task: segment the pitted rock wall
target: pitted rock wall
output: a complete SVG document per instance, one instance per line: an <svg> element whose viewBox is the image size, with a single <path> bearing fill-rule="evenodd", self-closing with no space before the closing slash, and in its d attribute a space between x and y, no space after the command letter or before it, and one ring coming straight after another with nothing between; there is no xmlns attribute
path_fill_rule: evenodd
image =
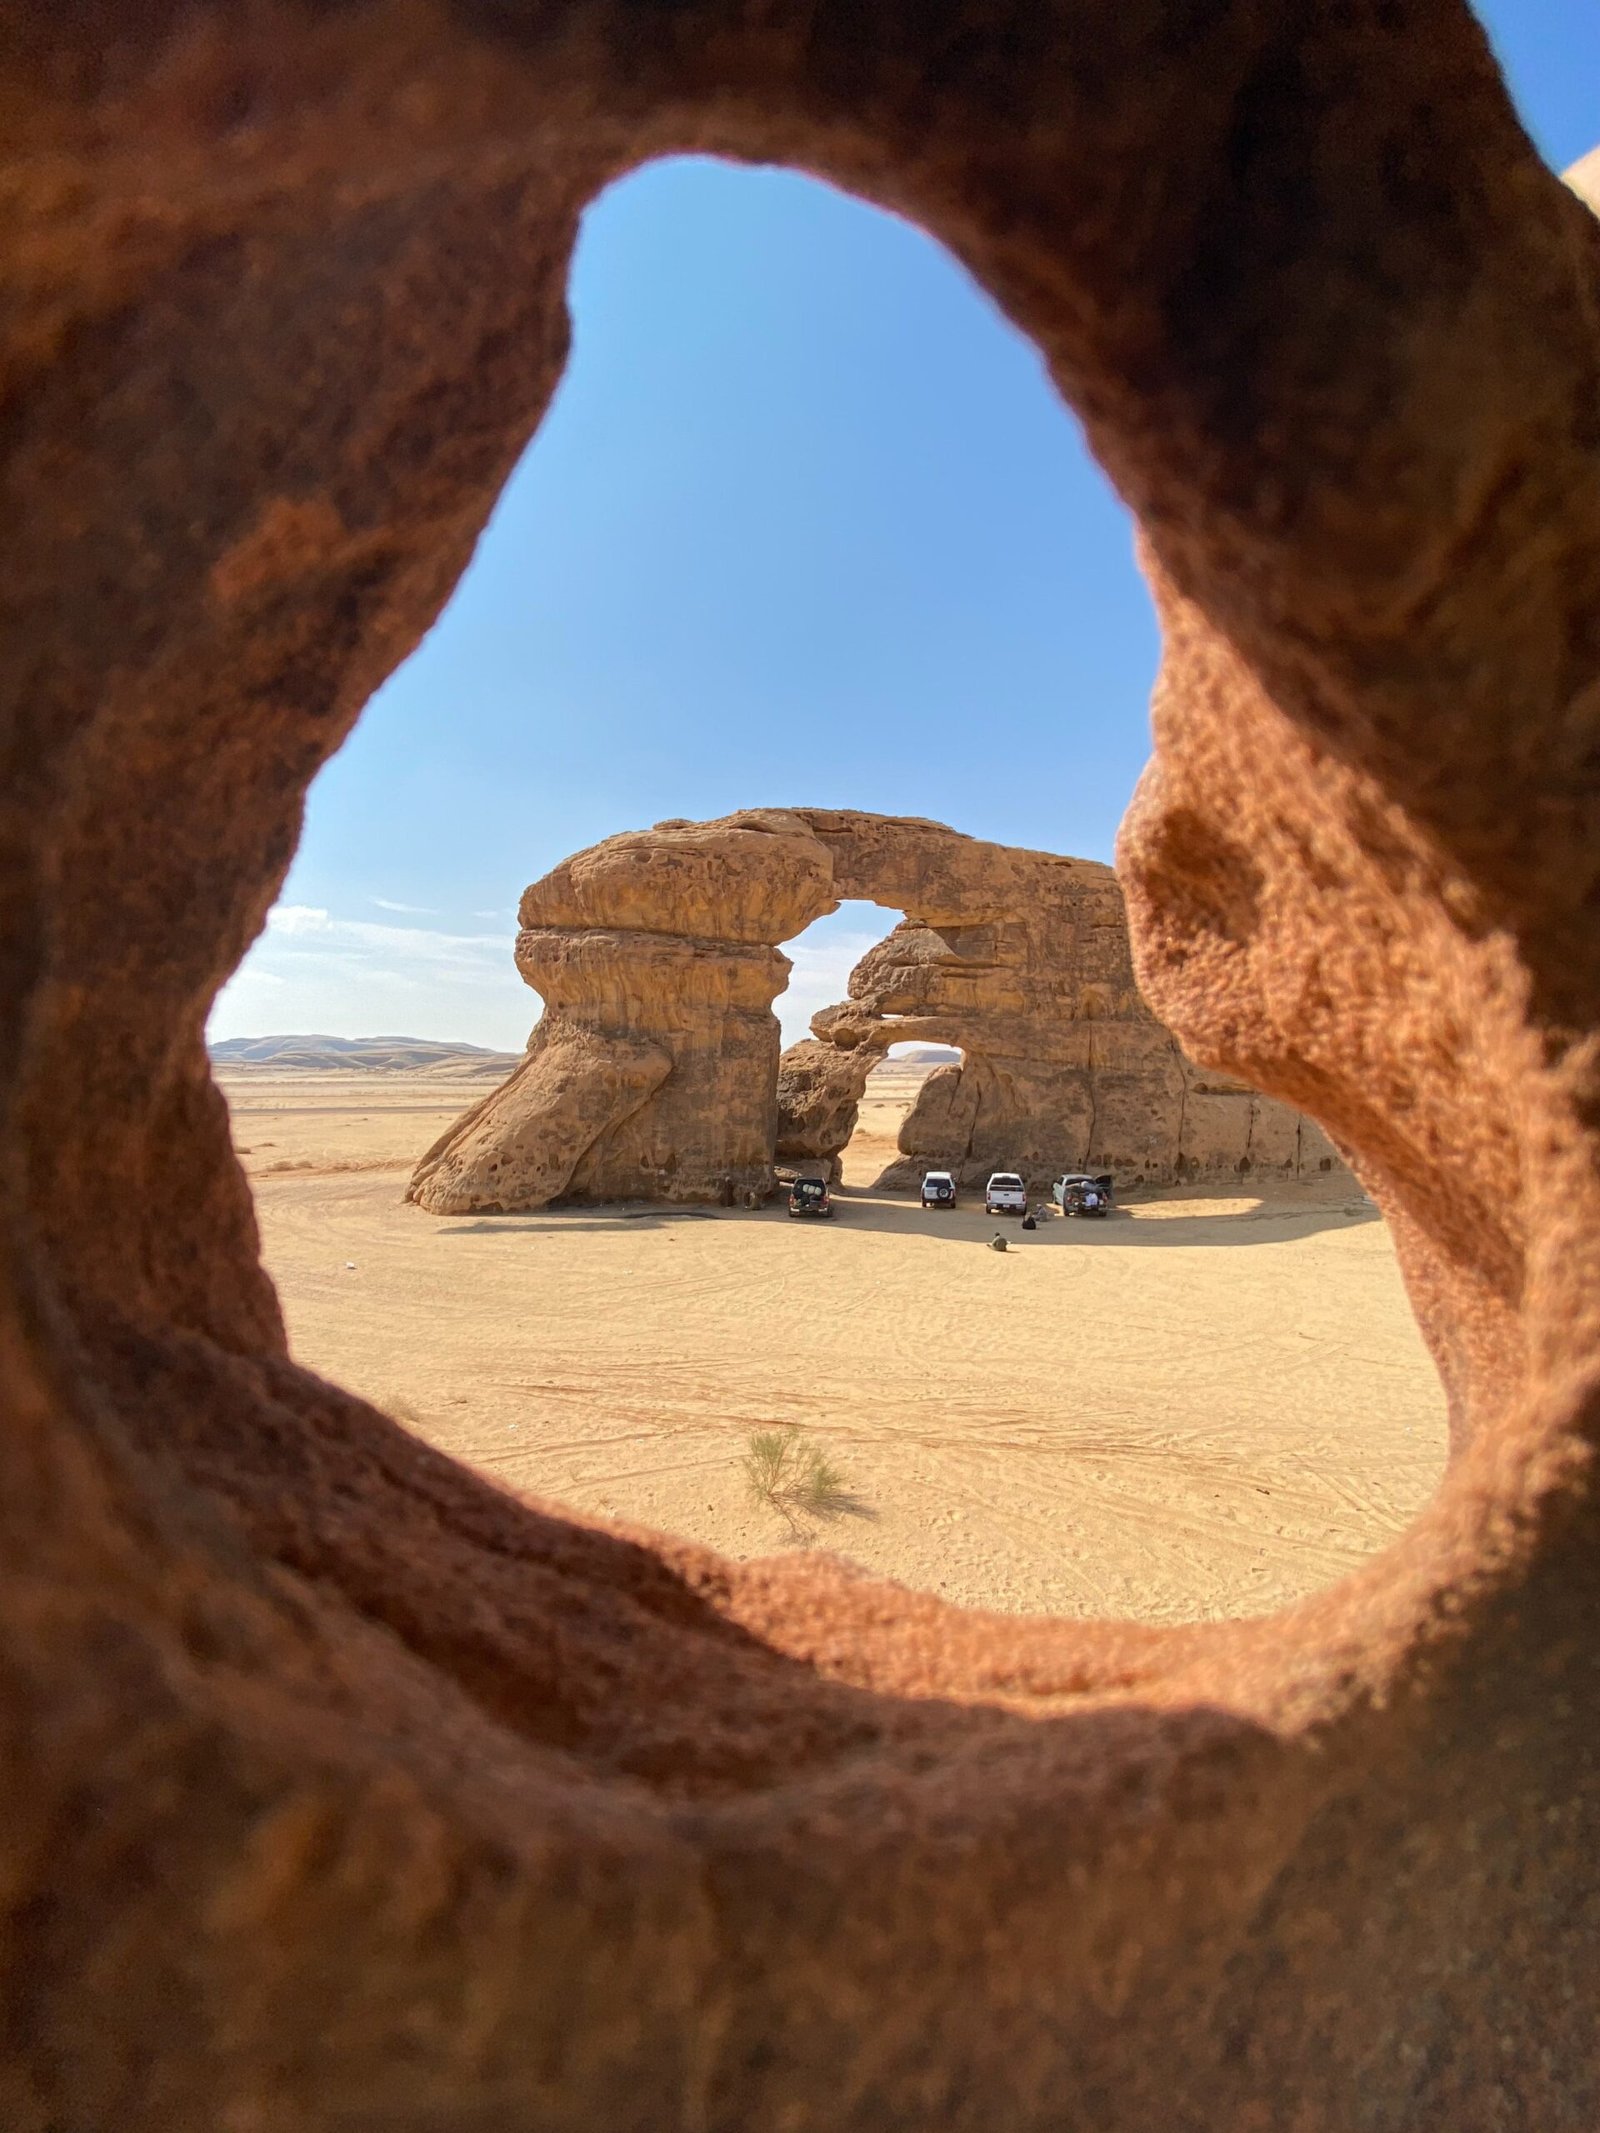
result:
<svg viewBox="0 0 1600 2133"><path fill-rule="evenodd" d="M0 367L0 1798L0 2122L10 2128L592 2133L1045 2133L1254 2133L1589 2133L1600 2117L1592 1980L1600 1971L1600 984L1594 763L1600 759L1600 229L1536 157L1462 0L1304 7L1091 0L917 8L611 0L334 7L105 2L8 10L0 23ZM1152 764L1119 845L1141 988L1192 1056L1326 1122L1383 1206L1451 1404L1456 1452L1435 1504L1380 1560L1277 1618L1161 1628L968 1614L804 1555L747 1564L512 1497L292 1359L202 1039L208 1012L285 880L311 778L438 614L562 374L567 266L583 205L625 168L676 148L802 166L920 221L1030 337L1135 516L1163 627Z"/></svg>

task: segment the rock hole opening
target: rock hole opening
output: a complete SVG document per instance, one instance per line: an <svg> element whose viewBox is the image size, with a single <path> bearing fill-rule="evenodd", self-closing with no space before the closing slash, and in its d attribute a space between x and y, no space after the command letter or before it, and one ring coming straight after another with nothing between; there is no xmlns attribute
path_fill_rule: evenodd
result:
<svg viewBox="0 0 1600 2133"><path fill-rule="evenodd" d="M1285 1212L1270 1181L1334 1174L1313 1128L1223 1077L1193 1073L1130 1007L1120 899L1105 867L1056 854L1104 850L1144 742L1144 675L1110 685L1100 638L1130 624L1101 571L1134 583L1123 523L1017 339L960 283L1004 359L962 412L988 424L1009 393L1044 393L1031 444L1085 515L1053 552L1057 583L1079 579L1065 633L1035 556L990 557L996 519L967 469L946 569L906 609L894 551L940 498L925 472L896 483L801 465L819 441L790 401L788 454L752 451L773 403L748 394L752 352L797 329L793 297L752 278L766 233L823 203L817 243L866 227L943 260L922 236L806 180L717 169L713 184L764 198L777 224L736 223L708 287L738 252L747 302L709 394L683 399L706 360L704 324L656 338L578 255L575 362L455 601L318 784L296 876L225 1004L219 1030L305 1000L302 1019L348 1032L327 1050L317 1105L232 1088L237 1126L264 1107L304 1152L290 1181L256 1176L267 1249L299 1352L483 1470L583 1513L687 1534L738 1556L804 1543L973 1605L1168 1620L1263 1611L1327 1582L1398 1530L1435 1479L1437 1391L1391 1271L1357 1277L1382 1293L1375 1339L1406 1393L1355 1448L1317 1421L1348 1412L1343 1321L1293 1254L1346 1232L1347 1178ZM846 1144L845 1220L802 1238L769 1196L786 1158L777 1011L870 1021L877 1080ZM1153 1217L1121 1207L1089 1255L1090 1226L1050 1216L999 1269L986 1252L985 1179L1015 1167L1035 1203L1075 1164L1194 1195ZM975 701L1019 692L1015 642L1068 670L1085 705L1121 702L1120 738L1095 755L1092 716L1017 777L1005 720ZM796 800L792 742L827 700L828 790L921 809L997 832L969 874L956 837L918 814L717 817L707 798ZM636 189L630 275L709 168L685 163L628 180L591 214L591 237ZM792 1461L814 1446L843 1480L808 1504L752 1480L756 1439L777 1433ZM562 866L631 820L655 825L632 851L649 892ZM1078 867L1090 912L1072 938L1030 929L1043 883ZM684 485L724 417L715 506L737 537L712 540ZM446 1149L435 1222L397 1194L436 1127ZM780 525L810 483L814 513L847 533L824 559ZM943 1233L916 1197L925 1170L949 1167L963 1204ZM442 817L456 846L449 896L395 857L439 844ZM463 1152L457 1126L512 1084L529 1100ZM430 754L440 694L465 678L478 712ZM520 1054L531 1002L510 963L513 932L522 976L550 1011L536 1072ZM1058 1040L1038 983L1070 965L1077 993ZM944 628L959 611L985 618L953 681ZM1044 505L1021 474L1011 513L1037 543ZM839 360L822 347L787 381L803 397ZM823 986L816 944L858 936ZM875 273L871 248L849 256L852 304ZM432 1037L356 1041L351 1018ZM787 839L784 866L728 857ZM545 697L533 744L518 714L536 686ZM949 1283L928 1255L970 1243ZM514 903L546 856L540 896Z"/></svg>

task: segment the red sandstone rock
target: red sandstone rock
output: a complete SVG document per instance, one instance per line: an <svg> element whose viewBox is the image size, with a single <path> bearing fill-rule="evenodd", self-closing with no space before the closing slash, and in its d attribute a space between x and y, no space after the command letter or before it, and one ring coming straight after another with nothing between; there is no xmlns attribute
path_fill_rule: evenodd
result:
<svg viewBox="0 0 1600 2133"><path fill-rule="evenodd" d="M10 11L0 32L5 163L0 704L0 1798L0 2120L9 2128L547 2129L1257 2129L1587 2133L1600 2114L1592 1983L1600 1962L1600 1531L1594 1487L1600 1345L1600 997L1595 764L1600 743L1600 229L1533 155L1461 0L1307 8L1046 0L1031 9L602 4L329 7L110 1ZM921 220L1032 337L1141 524L1167 632L1152 765L1121 844L1141 985L1191 1053L1320 1118L1385 1205L1454 1407L1459 1450L1435 1506L1385 1558L1282 1618L1171 1632L967 1615L803 1560L736 1567L650 1536L595 1531L494 1490L290 1360L201 1040L206 1011L283 881L308 780L438 611L561 373L566 266L581 205L631 162L678 147L801 164Z"/></svg>

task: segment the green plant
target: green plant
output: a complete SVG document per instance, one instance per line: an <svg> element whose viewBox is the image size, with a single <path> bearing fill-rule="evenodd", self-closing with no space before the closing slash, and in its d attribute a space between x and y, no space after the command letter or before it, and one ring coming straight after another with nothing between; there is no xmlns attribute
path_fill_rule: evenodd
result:
<svg viewBox="0 0 1600 2133"><path fill-rule="evenodd" d="M790 1449L795 1433L791 1430L766 1430L751 1432L742 1461L749 1492L757 1502L775 1503L789 1464Z"/></svg>
<svg viewBox="0 0 1600 2133"><path fill-rule="evenodd" d="M741 1463L752 1499L772 1507L792 1520L797 1512L819 1517L835 1515L845 1506L845 1475L819 1446L804 1439L794 1426L751 1432Z"/></svg>

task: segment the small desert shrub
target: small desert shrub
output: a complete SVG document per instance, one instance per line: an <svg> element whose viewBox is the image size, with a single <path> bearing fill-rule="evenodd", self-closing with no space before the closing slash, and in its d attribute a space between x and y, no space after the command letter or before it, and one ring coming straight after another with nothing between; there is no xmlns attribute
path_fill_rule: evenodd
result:
<svg viewBox="0 0 1600 2133"><path fill-rule="evenodd" d="M752 1432L741 1461L752 1498L791 1517L800 1512L822 1517L835 1513L842 1507L846 1477L820 1447L802 1438L798 1430L790 1426Z"/></svg>

